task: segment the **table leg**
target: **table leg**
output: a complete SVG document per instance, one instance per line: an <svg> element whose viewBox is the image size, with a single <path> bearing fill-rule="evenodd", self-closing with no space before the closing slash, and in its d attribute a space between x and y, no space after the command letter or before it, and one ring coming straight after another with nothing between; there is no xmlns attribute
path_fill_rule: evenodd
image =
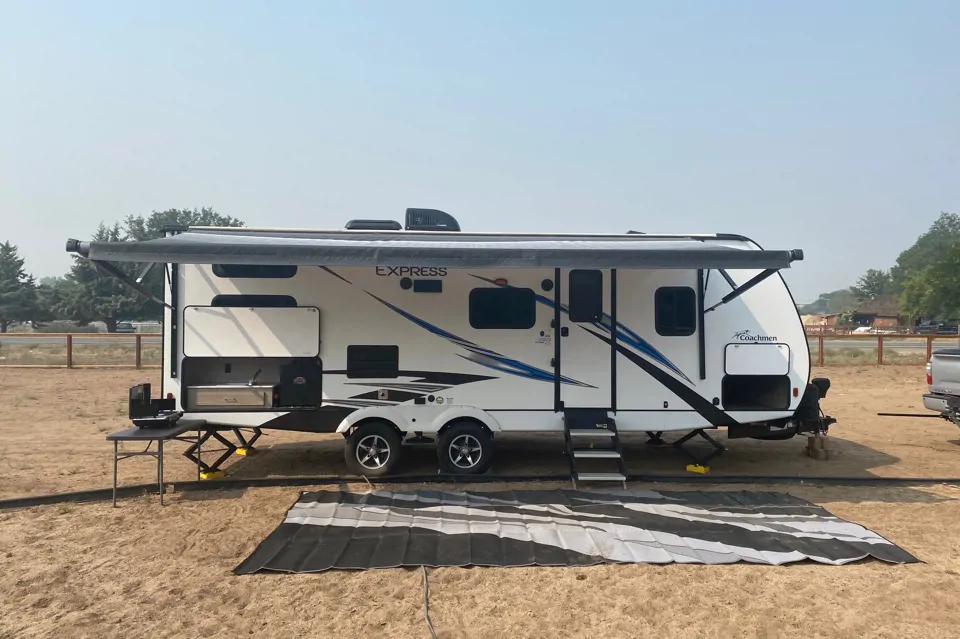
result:
<svg viewBox="0 0 960 639"><path fill-rule="evenodd" d="M113 507L116 507L117 501L117 482L118 460L118 441L114 440L114 449L113 472L113 490L112 497Z"/></svg>
<svg viewBox="0 0 960 639"><path fill-rule="evenodd" d="M202 457L201 444L201 431L202 430L198 429L197 434L197 482L201 481L201 461Z"/></svg>
<svg viewBox="0 0 960 639"><path fill-rule="evenodd" d="M163 506L164 495L163 472L164 443L162 439L158 441L158 478L160 497L160 505Z"/></svg>

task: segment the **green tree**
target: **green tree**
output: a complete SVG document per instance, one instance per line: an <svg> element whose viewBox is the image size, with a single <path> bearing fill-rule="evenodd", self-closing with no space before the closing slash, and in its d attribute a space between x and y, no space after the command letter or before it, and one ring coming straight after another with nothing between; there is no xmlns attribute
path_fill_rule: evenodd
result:
<svg viewBox="0 0 960 639"><path fill-rule="evenodd" d="M873 299L893 291L893 284L890 272L883 270L869 269L864 275L860 277L856 285L852 286L850 290L859 300Z"/></svg>
<svg viewBox="0 0 960 639"><path fill-rule="evenodd" d="M938 263L946 256L960 239L960 214L942 212L938 219L933 223L926 233L920 236L912 246L901 253L890 272L892 284L894 288L893 292L899 292L903 290L908 280L928 267Z"/></svg>
<svg viewBox="0 0 960 639"><path fill-rule="evenodd" d="M129 216L124 220L125 239L142 241L162 237L165 228L172 227L204 226L227 227L239 227L245 225L239 219L217 213L214 209L207 207L199 209L168 209L160 212L154 211L148 216ZM163 299L163 269L158 265L148 273L142 284L158 298ZM162 308L155 302L145 300L137 319L154 320L160 321L162 317ZM137 276L142 270L142 265L137 271Z"/></svg>
<svg viewBox="0 0 960 639"><path fill-rule="evenodd" d="M32 322L36 329L49 322L67 317L63 311L65 292L70 284L66 277L45 277L40 279L37 289L37 311L36 316Z"/></svg>
<svg viewBox="0 0 960 639"><path fill-rule="evenodd" d="M116 332L117 321L135 316L144 306L143 298L132 289L97 267L91 261L75 257L73 265L63 284L50 292L57 305L58 311L81 326L97 321L104 321L108 332ZM115 224L109 227L101 224L93 236L93 241L110 242L122 241L124 237L120 224ZM115 266L135 278L136 265L126 264L115 264Z"/></svg>
<svg viewBox="0 0 960 639"><path fill-rule="evenodd" d="M64 281L56 283L44 291L46 300L54 300L56 311L82 325L98 320L106 323L108 332L114 332L118 321L125 319L162 320L162 308L156 303L143 297L129 287L104 272L88 260L75 257L71 271ZM161 237L165 227L201 226L244 226L239 219L219 214L211 208L198 209L170 209L163 211L153 211L149 216L137 215L127 216L123 222L108 227L101 224L93 239L99 241L143 241ZM158 298L163 298L163 269L157 264L140 283ZM112 264L135 280L140 275L146 265L129 263Z"/></svg>
<svg viewBox="0 0 960 639"><path fill-rule="evenodd" d="M24 270L24 259L19 256L18 247L7 241L0 245L0 333L5 333L11 325L26 322L33 320L37 310L36 301L36 284L34 278Z"/></svg>
<svg viewBox="0 0 960 639"><path fill-rule="evenodd" d="M939 250L939 259L934 263L921 269L909 272L903 283L900 303L902 311L914 317L949 319L960 317L960 240L948 246L941 246Z"/></svg>
<svg viewBox="0 0 960 639"><path fill-rule="evenodd" d="M217 213L214 209L207 207L199 209L168 209L160 212L154 211L148 216L127 216L124 221L125 239L132 240L146 240L161 237L165 227L205 226L236 227L244 226L243 222L236 218Z"/></svg>
<svg viewBox="0 0 960 639"><path fill-rule="evenodd" d="M832 292L820 294L817 300L798 309L802 315L820 315L834 313L838 313L854 309L858 306L859 302L853 292L849 289L841 289Z"/></svg>

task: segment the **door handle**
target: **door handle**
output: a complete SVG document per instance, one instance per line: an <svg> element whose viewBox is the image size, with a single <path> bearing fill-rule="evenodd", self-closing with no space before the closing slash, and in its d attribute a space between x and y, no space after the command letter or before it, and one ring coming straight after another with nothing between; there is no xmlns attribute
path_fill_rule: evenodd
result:
<svg viewBox="0 0 960 639"><path fill-rule="evenodd" d="M569 334L569 327L561 327L560 332L560 336L563 337L567 337Z"/></svg>

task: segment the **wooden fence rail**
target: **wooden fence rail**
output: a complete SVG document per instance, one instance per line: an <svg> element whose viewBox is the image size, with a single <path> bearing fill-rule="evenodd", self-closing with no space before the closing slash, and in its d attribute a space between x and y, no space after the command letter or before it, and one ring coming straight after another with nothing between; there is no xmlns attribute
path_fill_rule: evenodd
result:
<svg viewBox="0 0 960 639"><path fill-rule="evenodd" d="M134 368L138 370L146 368L159 368L160 364L145 364L143 356L144 340L153 340L158 347L161 343L162 337L161 333L116 333L112 334L102 333L1 333L0 338L0 367L26 368ZM96 342L107 342L125 347L132 345L132 363L111 364L103 363L76 364L75 353L78 346L83 346L82 342L89 342L93 345L102 346ZM61 363L7 363L4 359L7 345L19 343L38 345L65 346ZM42 355L35 358L46 359Z"/></svg>
<svg viewBox="0 0 960 639"><path fill-rule="evenodd" d="M95 333L1 333L0 338L0 367L89 368L159 368L159 364L144 364L143 353L145 342L158 346L162 343L160 333L111 334ZM924 344L924 362L931 358L935 341L949 342L960 347L959 337L947 335L885 334L825 334L821 332L808 333L807 338L810 345L816 344L816 354L811 353L812 362L821 367L825 362L825 352L830 351L829 343L849 343L861 349L876 348L876 364L892 363L885 360L885 354L905 350L919 350L921 339ZM117 364L99 363L77 364L75 358L78 342L89 342L95 344L102 341L127 346L133 344L132 362ZM19 343L65 345L65 353L59 363L26 364L22 363L7 363L4 358L7 345ZM871 340L875 345L859 345ZM906 347L904 342L917 345ZM849 348L845 345L833 348ZM51 359L58 357L50 354ZM919 363L912 360L907 363Z"/></svg>

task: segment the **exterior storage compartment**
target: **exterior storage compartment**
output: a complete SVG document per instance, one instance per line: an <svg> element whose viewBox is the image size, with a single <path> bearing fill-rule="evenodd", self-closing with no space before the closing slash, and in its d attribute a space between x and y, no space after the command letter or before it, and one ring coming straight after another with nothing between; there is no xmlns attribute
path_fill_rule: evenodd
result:
<svg viewBox="0 0 960 639"><path fill-rule="evenodd" d="M256 409L269 408L273 405L274 385L255 385L251 386L229 385L212 385L210 386L191 386L187 388L187 407L192 410Z"/></svg>

